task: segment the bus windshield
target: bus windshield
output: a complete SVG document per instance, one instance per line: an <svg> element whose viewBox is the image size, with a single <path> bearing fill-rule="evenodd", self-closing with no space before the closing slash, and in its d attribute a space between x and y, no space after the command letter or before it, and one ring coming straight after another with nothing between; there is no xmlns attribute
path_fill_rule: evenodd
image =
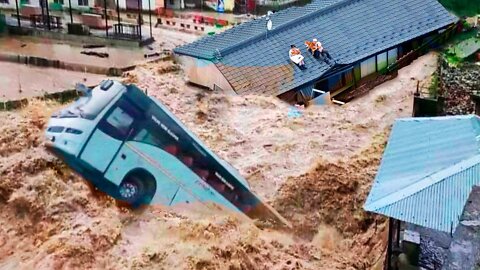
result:
<svg viewBox="0 0 480 270"><path fill-rule="evenodd" d="M78 117L87 119L92 120L96 118L100 113L112 100L120 91L112 88L108 91L104 91L100 89L96 89L92 90L92 94L89 96L83 96L79 98L71 105L65 109L61 111L58 117L61 118Z"/></svg>

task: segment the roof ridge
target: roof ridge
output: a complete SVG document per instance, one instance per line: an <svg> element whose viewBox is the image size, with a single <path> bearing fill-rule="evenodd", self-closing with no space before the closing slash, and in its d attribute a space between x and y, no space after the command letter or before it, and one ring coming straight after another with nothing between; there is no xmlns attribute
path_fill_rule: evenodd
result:
<svg viewBox="0 0 480 270"><path fill-rule="evenodd" d="M363 207L368 211L375 211L379 209L398 202L415 194L426 188L438 183L447 178L472 167L480 164L480 154L476 154L469 158L463 160L453 165L432 173L423 177L416 182L388 195L366 205Z"/></svg>
<svg viewBox="0 0 480 270"><path fill-rule="evenodd" d="M334 10L334 9L342 7L348 3L356 1L363 1L361 0L342 0L340 1L320 9L307 13L304 15L280 25L272 30L268 31L267 34L271 34L276 33L289 27L293 25L301 23L310 19L315 16ZM219 51L222 56L228 54L240 47L244 46L264 38L266 35L266 32L262 32L238 43L221 50ZM307 5L302 7L302 8L306 10ZM263 16L259 18L265 18Z"/></svg>
<svg viewBox="0 0 480 270"><path fill-rule="evenodd" d="M465 115L457 115L437 116L417 117L413 117L397 118L396 121L401 122L410 122L429 121L443 121L456 119L457 120L473 119L478 116L472 114L469 114Z"/></svg>

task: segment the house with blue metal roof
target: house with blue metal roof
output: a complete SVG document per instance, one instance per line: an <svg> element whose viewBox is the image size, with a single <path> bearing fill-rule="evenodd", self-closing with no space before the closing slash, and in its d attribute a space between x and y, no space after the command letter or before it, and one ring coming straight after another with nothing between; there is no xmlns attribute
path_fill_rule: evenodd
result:
<svg viewBox="0 0 480 270"><path fill-rule="evenodd" d="M390 217L389 226L387 257L388 264L397 252L406 254L411 265L426 267L426 269L440 269L446 260L448 250L456 233L457 228L461 228L462 217L466 207L474 195L474 187L480 185L480 117L473 115L463 116L425 117L397 119L394 124L378 170L369 194L364 205L364 210Z"/></svg>
<svg viewBox="0 0 480 270"><path fill-rule="evenodd" d="M379 168L372 187L364 206L365 210L384 215L392 218L424 227L450 233L455 231L467 199L474 185L480 185L480 117L473 115L467 116L456 116L398 119L394 124Z"/></svg>
<svg viewBox="0 0 480 270"><path fill-rule="evenodd" d="M267 17L263 16L254 20L234 27L220 34L205 37L194 42L174 49L174 53L183 65L190 82L213 89L218 89L239 94L272 95L291 102L301 101L312 94L312 89L316 89L336 95L344 91L358 88L375 79L377 75L406 55L425 44L439 42L436 37L457 22L457 18L449 13L437 0L317 0L305 6L289 8L275 13L268 17L273 26L271 30L267 30ZM315 58L307 52L303 42L317 38L329 52L335 61L336 65L329 65L324 60ZM302 71L290 61L288 54L291 44L297 45L302 51L308 69Z"/></svg>

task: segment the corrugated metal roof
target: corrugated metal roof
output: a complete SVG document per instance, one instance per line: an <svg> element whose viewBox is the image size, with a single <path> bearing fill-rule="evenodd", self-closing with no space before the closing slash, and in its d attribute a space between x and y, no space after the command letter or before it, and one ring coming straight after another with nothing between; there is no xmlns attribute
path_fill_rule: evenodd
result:
<svg viewBox="0 0 480 270"><path fill-rule="evenodd" d="M238 93L251 93L277 95L314 81L331 68L323 61L314 58L307 53L303 42L317 37L329 51L338 64L349 64L422 35L441 28L456 21L455 17L451 15L435 0L387 0L379 2L378 0L334 0L330 1L317 1L304 7L294 7L272 14L273 30L266 34L266 21L263 17L236 27L218 35L206 37L187 45L176 48L175 53L211 60L215 62L223 74ZM305 71L300 70L289 60L288 53L290 44L295 44L302 49L307 67Z"/></svg>
<svg viewBox="0 0 480 270"><path fill-rule="evenodd" d="M448 232L454 231L458 223L459 218L473 186L480 184L480 118L476 116L459 116L424 118L414 118L398 119L393 126L392 131L373 185L364 207L368 211L375 212L404 221L426 227Z"/></svg>

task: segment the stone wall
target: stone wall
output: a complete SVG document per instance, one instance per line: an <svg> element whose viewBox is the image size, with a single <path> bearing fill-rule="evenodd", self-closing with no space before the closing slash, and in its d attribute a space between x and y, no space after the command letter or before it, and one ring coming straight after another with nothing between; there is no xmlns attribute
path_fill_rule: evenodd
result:
<svg viewBox="0 0 480 270"><path fill-rule="evenodd" d="M480 91L480 66L473 63L464 63L457 67L449 67L446 61L442 60L442 63L440 73L440 94L445 97L445 113L449 115L470 114L475 112L475 105L470 96L473 91Z"/></svg>

